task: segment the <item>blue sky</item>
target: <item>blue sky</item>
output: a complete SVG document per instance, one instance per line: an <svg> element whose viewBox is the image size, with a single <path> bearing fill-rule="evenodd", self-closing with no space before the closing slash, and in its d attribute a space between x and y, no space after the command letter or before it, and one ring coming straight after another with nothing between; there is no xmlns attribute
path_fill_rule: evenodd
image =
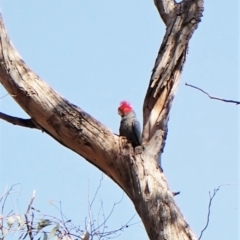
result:
<svg viewBox="0 0 240 240"><path fill-rule="evenodd" d="M118 133L120 119L117 113L117 108L121 100L127 100L131 102L141 122L143 101L155 59L164 34L165 28L152 1L112 1L108 0L94 1L49 1L45 0L25 1L0 0L0 6L6 27L13 43L26 63L53 88L68 100L77 105L107 126L114 132ZM197 235L205 225L210 191L222 184L239 184L239 106L208 99L205 95L184 85L185 82L201 87L213 95L229 99L240 100L238 66L239 68L239 9L237 0L232 0L230 5L223 1L205 1L205 9L203 18L191 41L180 84L170 115L168 139L162 159L164 171L172 191L182 191L176 198L177 203L186 219ZM7 206L23 214L33 191L38 191L34 206L46 213L58 215L57 211L49 204L50 200L62 201L64 213L77 224L84 225L88 210L88 201L93 197L102 175L101 172L76 154L60 145L46 134L39 131L13 126L0 120L0 191L4 192L5 187L17 183L21 183L21 194L12 195L14 200ZM213 202L210 224L204 235L203 240L220 239L238 240L239 214L239 187L231 185L222 187ZM114 204L122 198L123 192L105 175L92 211L97 216L102 199L106 216ZM115 229L126 223L136 212L125 194L122 201L115 209L107 224L110 229ZM28 117L9 96L0 100L0 111L18 117ZM138 223L125 230L118 239L128 240L133 239L146 240L147 236L142 225ZM0 85L0 97L6 94L5 89ZM137 215L131 223L139 222Z"/></svg>

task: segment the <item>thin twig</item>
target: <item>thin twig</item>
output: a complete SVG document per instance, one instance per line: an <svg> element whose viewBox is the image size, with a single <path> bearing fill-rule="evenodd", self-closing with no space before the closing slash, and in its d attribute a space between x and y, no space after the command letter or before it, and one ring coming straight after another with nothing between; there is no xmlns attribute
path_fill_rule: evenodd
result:
<svg viewBox="0 0 240 240"><path fill-rule="evenodd" d="M100 237L105 237L110 235L114 233L118 233L116 232L121 231L125 228L128 228L130 226L140 223L140 222L135 223L131 224L129 224L133 219L136 215L135 213L126 224L119 228L119 229L107 232L104 232L100 234L102 236ZM111 238L113 238L112 236ZM109 238L110 240L110 237Z"/></svg>
<svg viewBox="0 0 240 240"><path fill-rule="evenodd" d="M204 93L205 94L211 99L217 100L229 103L235 103L236 105L240 104L240 102L238 101L232 100L228 100L221 98L211 96L210 94L200 88L187 83L185 83L185 85L196 89Z"/></svg>
<svg viewBox="0 0 240 240"><path fill-rule="evenodd" d="M1 197L0 198L0 202L3 201L2 207L1 210L1 214L3 217L3 212L5 205L5 204L7 200L8 196L10 196L10 192L13 191L13 190L16 185L21 185L19 183L12 185L10 189L5 191L7 192ZM3 225L3 218L1 218L2 222L2 227ZM10 214L9 212L8 216ZM7 187L6 188L7 190Z"/></svg>
<svg viewBox="0 0 240 240"><path fill-rule="evenodd" d="M34 212L32 210L31 214L32 218L31 223L30 227L31 225L31 231L32 229L32 228L34 220Z"/></svg>
<svg viewBox="0 0 240 240"><path fill-rule="evenodd" d="M220 186L216 189L214 189L214 192L212 196L211 195L210 191L209 193L210 199L208 207L208 209L207 222L205 226L201 232L200 236L198 240L200 240L203 234L203 233L207 228L209 224L210 217L210 213L212 201L214 198L217 192L218 191L219 191L221 186Z"/></svg>
<svg viewBox="0 0 240 240"><path fill-rule="evenodd" d="M114 210L116 205L120 204L122 202L124 195L124 191L122 197L118 202L117 202L113 204L112 208L110 212L106 218L105 219L104 209L103 212L104 220L102 224L100 224L97 228L93 229L93 233L94 232L102 226L104 226L103 230L104 232L105 226L105 225L108 220L111 216ZM103 205L102 208L103 210Z"/></svg>
<svg viewBox="0 0 240 240"><path fill-rule="evenodd" d="M101 187L102 182L103 178L103 173L99 182L99 185L95 192L94 196L90 205L90 209L92 206L92 205L94 202L99 190Z"/></svg>
<svg viewBox="0 0 240 240"><path fill-rule="evenodd" d="M58 202L60 207L57 207L56 204L52 203L55 201L51 201L51 205L52 205L58 210L61 215L62 221L60 219L56 218L58 220L63 223L63 225L68 222L71 222L71 219L70 221L68 217L67 219L67 216L63 214L61 202L60 200L59 202L57 201L54 202ZM45 216L52 217L52 216L44 214Z"/></svg>
<svg viewBox="0 0 240 240"><path fill-rule="evenodd" d="M103 213L103 223L99 225L99 218L98 223L99 227L96 227L91 208L90 209L90 222L85 224L85 230L81 230L81 226L75 226L63 213L63 209L60 201L60 208L54 204L51 204L61 213L61 218L57 218L53 216L45 214L38 210L32 207L35 196L35 190L29 203L27 207L26 213L24 215L25 220L16 220L20 225L18 225L17 229L7 227L8 232L12 232L19 233L20 237L17 239L22 240L28 238L32 240L40 236L37 234L50 234L52 231L41 230L50 224L43 225L44 219L52 224L57 224L59 227L56 233L58 235L59 239L65 236L69 236L79 239L79 235L87 231L91 239L95 237L100 240L101 239L112 239L116 237L122 233L119 232L137 223L129 224L135 215L126 223L117 229L111 231L106 231L106 224L108 220L112 214L114 209L118 204L122 202L124 195L124 191L120 200L114 204L109 214L105 217L103 206L103 202L101 200L101 205L100 212L98 215L98 219L100 213ZM4 221L8 220L12 215L15 219L16 214L12 210L8 214L0 218L0 238L4 235ZM10 190L6 190L4 194L0 198L0 203L4 206L10 195L10 191L13 192L13 185ZM38 222L34 222L41 216L42 221ZM89 206L95 202L88 200ZM97 194L93 196L96 200ZM98 231L102 228L102 231ZM3 213L3 207L2 210ZM1 223L2 219L2 225ZM41 225L41 227L38 226Z"/></svg>
<svg viewBox="0 0 240 240"><path fill-rule="evenodd" d="M15 97L17 96L15 95L11 95L8 93L4 95L5 96L0 97L0 99L2 99L8 96Z"/></svg>
<svg viewBox="0 0 240 240"><path fill-rule="evenodd" d="M27 209L26 214L28 214L31 208L33 202L35 198L36 193L36 189L35 191L34 189L32 197L29 204Z"/></svg>
<svg viewBox="0 0 240 240"><path fill-rule="evenodd" d="M231 183L225 183L227 184L223 184L219 186L215 189L214 188L214 192L212 196L211 197L211 193L209 191L210 199L208 209L207 222L204 228L201 232L200 236L198 240L200 240L202 236L204 231L205 231L209 224L210 215L211 205L214 198L216 194L220 189L221 187L226 186L235 186L240 187L240 185L239 184Z"/></svg>
<svg viewBox="0 0 240 240"><path fill-rule="evenodd" d="M11 210L4 218L4 214L3 213L6 202L9 196L11 199L11 197L10 193L15 189L13 188L17 185L18 185L22 186L18 183L13 185L12 185L10 189L8 191L6 186L5 190L6 189L4 194L0 197L0 204L3 201L1 209L0 219L1 221L0 226L0 230L3 237L4 235L4 219L10 217L10 215L11 215L13 211ZM15 213L12 214L15 215Z"/></svg>
<svg viewBox="0 0 240 240"><path fill-rule="evenodd" d="M5 96L0 97L0 99L2 99L9 95L8 93L4 95Z"/></svg>
<svg viewBox="0 0 240 240"><path fill-rule="evenodd" d="M32 232L28 223L29 223L27 215L25 214L26 223L27 229L27 233L29 236L30 240L33 240Z"/></svg>
<svg viewBox="0 0 240 240"><path fill-rule="evenodd" d="M87 233L88 229L89 227L90 229L90 233L94 232L92 230L92 224L94 224L92 210L90 200L90 181L88 178L88 211L89 221L88 219L89 223L87 225L85 222L85 230Z"/></svg>
<svg viewBox="0 0 240 240"><path fill-rule="evenodd" d="M102 213L103 202L101 198L100 200L100 206L97 217L97 223L99 226L99 218L101 211Z"/></svg>
<svg viewBox="0 0 240 240"><path fill-rule="evenodd" d="M29 227L29 224L28 215L31 208L33 202L35 198L36 191L34 189L32 197L28 206L27 210L25 214L26 224L27 228L27 232L29 236L30 240L33 240L34 239L32 233L32 228L31 224Z"/></svg>
<svg viewBox="0 0 240 240"><path fill-rule="evenodd" d="M67 219L64 215L62 211L62 205L60 200L59 204L60 202L60 212L62 220L62 223L68 235L69 233L69 231L65 223L66 221L65 222L64 217Z"/></svg>

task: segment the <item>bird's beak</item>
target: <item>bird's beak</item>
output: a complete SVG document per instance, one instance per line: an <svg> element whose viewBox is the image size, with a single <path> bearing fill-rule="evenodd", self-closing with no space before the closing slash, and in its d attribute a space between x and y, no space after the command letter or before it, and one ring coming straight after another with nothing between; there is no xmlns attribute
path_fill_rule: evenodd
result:
<svg viewBox="0 0 240 240"><path fill-rule="evenodd" d="M122 116L122 112L119 110L118 109L118 113L121 117Z"/></svg>

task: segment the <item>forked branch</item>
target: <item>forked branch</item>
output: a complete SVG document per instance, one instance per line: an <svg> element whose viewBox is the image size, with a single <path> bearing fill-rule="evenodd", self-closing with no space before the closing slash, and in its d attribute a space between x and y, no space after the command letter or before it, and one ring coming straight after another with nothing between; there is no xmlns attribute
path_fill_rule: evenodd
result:
<svg viewBox="0 0 240 240"><path fill-rule="evenodd" d="M175 11L174 10L177 5L174 0L154 0L155 5L158 10L161 17L165 24L168 25L169 21L171 21L171 15L175 13Z"/></svg>
<svg viewBox="0 0 240 240"><path fill-rule="evenodd" d="M202 238L204 231L208 228L210 220L211 210L211 208L212 202L216 195L218 191L219 191L221 187L226 186L235 186L239 187L239 184L235 184L227 183L228 184L223 184L214 189L213 194L211 194L210 190L209 193L209 201L208 208L207 219L205 227L202 229L200 235L198 239L199 240Z"/></svg>
<svg viewBox="0 0 240 240"><path fill-rule="evenodd" d="M165 178L158 165L157 161L166 139L168 117L185 59L189 41L201 18L203 9L203 0L183 0L180 4L172 0L156 0L155 3L166 25L167 29L155 63L149 85L144 102L143 152L136 153L131 146L122 138L114 134L102 124L78 107L70 103L52 89L33 72L21 58L10 42L1 18L0 19L0 80L9 94L14 95L14 99L30 117L35 122L50 135L70 149L74 151L112 178L127 194L133 202L138 213L142 219L149 237L152 240L174 239L195 240L196 237L184 219L174 200L173 195L168 186Z"/></svg>
<svg viewBox="0 0 240 240"><path fill-rule="evenodd" d="M220 189L220 185L217 189L214 189L214 191L212 195L211 196L211 192L209 192L209 196L210 200L209 198L208 212L207 217L207 221L205 226L201 232L199 237L198 240L200 240L203 234L203 233L207 228L209 224L210 217L211 211L211 205L214 198L217 193Z"/></svg>

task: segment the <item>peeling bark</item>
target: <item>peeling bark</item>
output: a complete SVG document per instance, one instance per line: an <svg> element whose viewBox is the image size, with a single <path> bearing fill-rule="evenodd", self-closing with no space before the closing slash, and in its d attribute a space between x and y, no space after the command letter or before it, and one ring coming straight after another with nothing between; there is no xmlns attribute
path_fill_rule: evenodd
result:
<svg viewBox="0 0 240 240"><path fill-rule="evenodd" d="M180 3L170 0L155 0L154 2L166 26L166 32L156 60L144 102L143 112L144 117L143 144L140 148L134 149L125 139L114 134L105 126L78 107L70 103L52 89L33 72L25 63L11 44L3 24L2 17L0 21L0 81L8 92L30 117L30 119L23 119L12 117L0 112L0 118L16 125L41 129L68 148L74 151L112 178L126 193L132 201L145 226L148 235L151 240L163 240L170 239L193 240L197 239L182 215L173 198L174 194L170 191L158 160L161 156L165 142L167 131L167 126L170 108L175 94L185 59L189 41L202 15L203 7L203 0L185 0Z"/></svg>
<svg viewBox="0 0 240 240"><path fill-rule="evenodd" d="M203 10L203 0L185 0L178 4L171 0L161 1L163 0L155 0L155 3L161 16L162 16L167 28L166 27L166 32L157 57L152 73L148 89L145 97L143 111L144 118L143 121L143 144L149 145L155 156L156 155L160 155L164 147L167 134L167 125L172 102L176 93L177 88L185 60L187 52L189 41L201 18Z"/></svg>

